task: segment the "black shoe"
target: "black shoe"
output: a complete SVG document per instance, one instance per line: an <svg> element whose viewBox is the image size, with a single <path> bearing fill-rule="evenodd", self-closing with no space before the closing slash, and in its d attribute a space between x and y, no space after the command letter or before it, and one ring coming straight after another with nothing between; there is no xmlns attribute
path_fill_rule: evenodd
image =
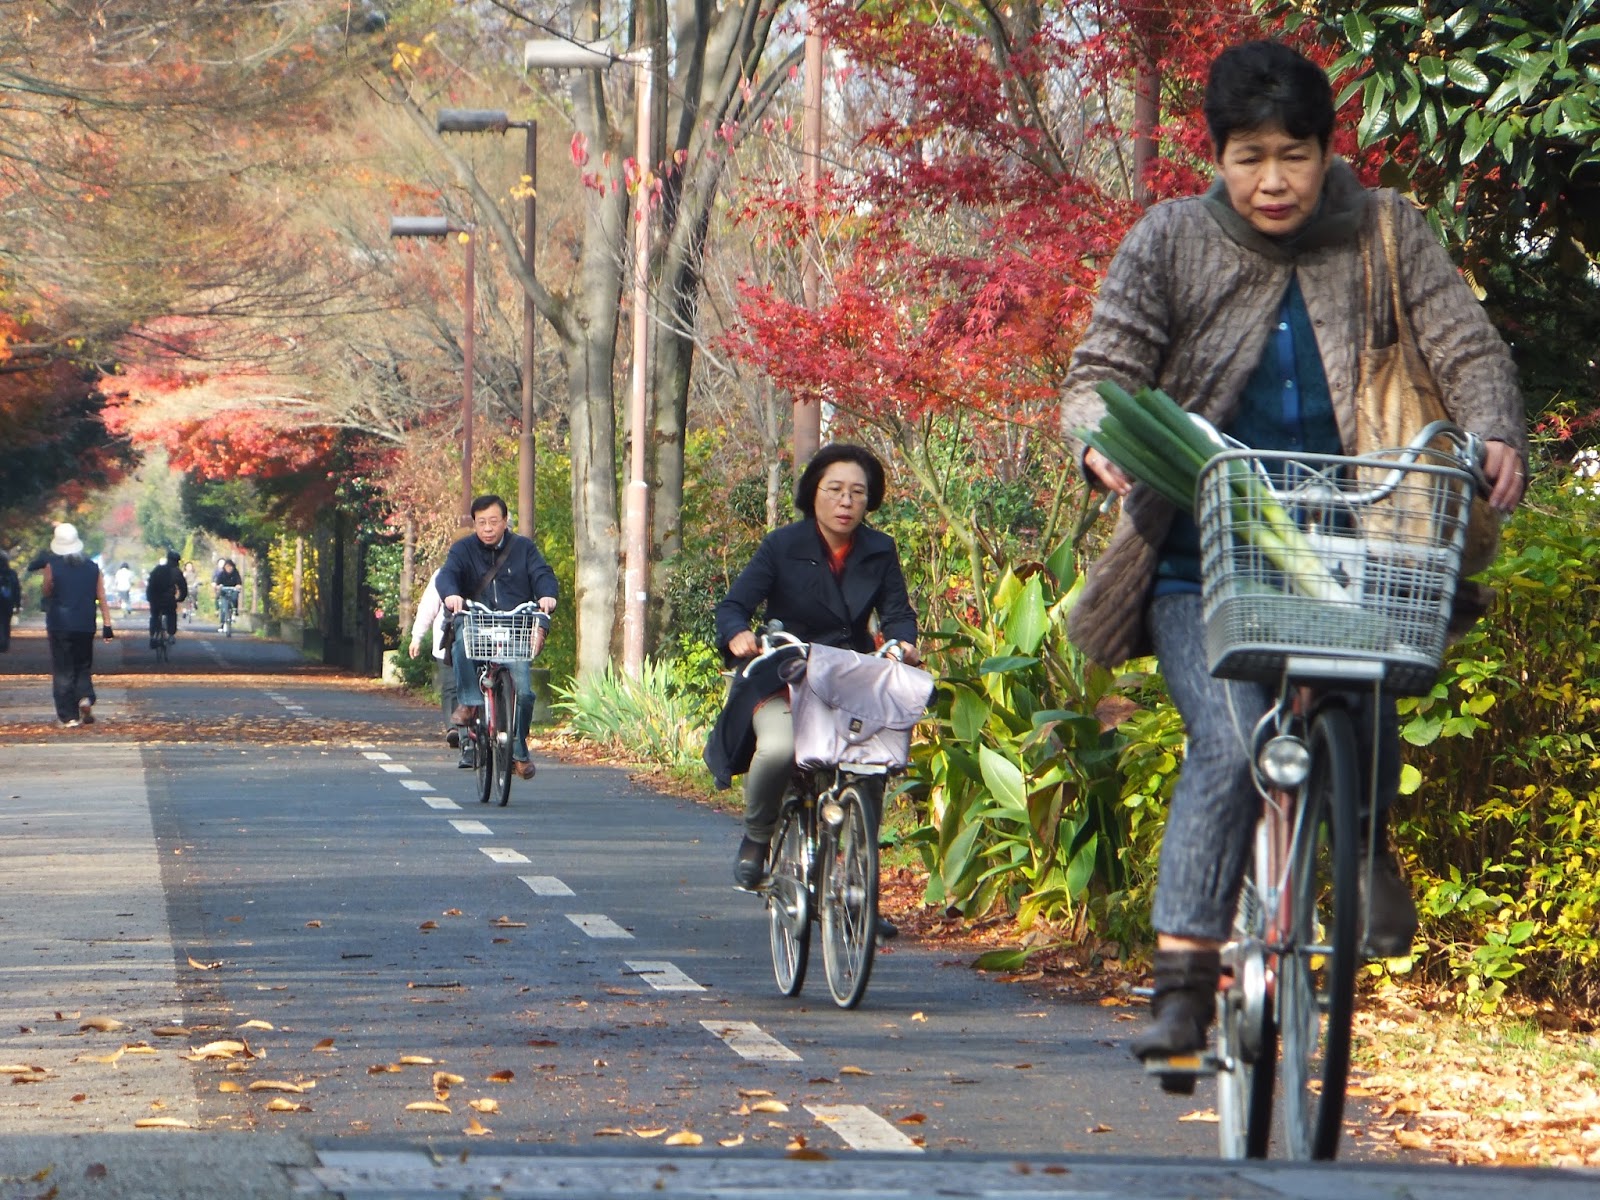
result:
<svg viewBox="0 0 1600 1200"><path fill-rule="evenodd" d="M458 768L471 770L476 768L476 756L475 747L471 741L465 740L461 744Z"/></svg>
<svg viewBox="0 0 1600 1200"><path fill-rule="evenodd" d="M453 748L458 748L461 744L460 729L456 727L451 727L446 733L445 738L447 745Z"/></svg>
<svg viewBox="0 0 1600 1200"><path fill-rule="evenodd" d="M896 923L880 912L876 917L875 928L875 935L878 940L884 942L893 940L899 936L900 931Z"/></svg>
<svg viewBox="0 0 1600 1200"><path fill-rule="evenodd" d="M737 886L746 890L754 890L762 880L768 849L768 844L755 841L746 836L741 841L734 869L734 879Z"/></svg>
<svg viewBox="0 0 1600 1200"><path fill-rule="evenodd" d="M1206 1048L1209 1028L1215 1018L1220 967L1219 950L1157 950L1154 965L1155 982L1151 1024L1131 1043L1133 1055L1143 1061L1182 1058L1201 1054ZM1185 1096L1194 1092L1196 1073L1176 1071L1158 1075L1161 1090Z"/></svg>
<svg viewBox="0 0 1600 1200"><path fill-rule="evenodd" d="M1409 958L1418 926L1418 914L1410 888L1401 874L1392 851L1385 846L1379 846L1374 854L1371 873L1370 918L1361 943L1363 953L1374 958ZM1357 903L1359 914L1367 914L1368 849L1364 839L1358 846L1359 852Z"/></svg>

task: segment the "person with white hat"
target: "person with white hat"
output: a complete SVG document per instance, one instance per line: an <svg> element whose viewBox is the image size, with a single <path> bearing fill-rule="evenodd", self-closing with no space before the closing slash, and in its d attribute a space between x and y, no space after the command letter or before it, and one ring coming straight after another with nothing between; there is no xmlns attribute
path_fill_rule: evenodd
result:
<svg viewBox="0 0 1600 1200"><path fill-rule="evenodd" d="M46 622L53 669L53 693L57 716L67 728L94 723L93 707L96 698L92 677L93 646L96 608L101 612L103 637L109 641L114 637L103 577L97 564L84 555L84 544L72 523L56 524L44 572L43 588L46 601Z"/></svg>

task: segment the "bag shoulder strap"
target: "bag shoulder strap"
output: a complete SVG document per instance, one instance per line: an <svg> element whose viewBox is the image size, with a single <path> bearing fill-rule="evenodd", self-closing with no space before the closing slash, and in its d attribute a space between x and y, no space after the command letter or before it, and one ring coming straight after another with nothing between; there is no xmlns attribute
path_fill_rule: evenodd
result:
<svg viewBox="0 0 1600 1200"><path fill-rule="evenodd" d="M1396 206L1403 202L1397 193L1389 192L1380 202L1378 217L1378 226L1389 281L1390 301L1396 343L1412 342L1414 338L1401 296L1396 227Z"/></svg>
<svg viewBox="0 0 1600 1200"><path fill-rule="evenodd" d="M482 576L471 598L476 601L480 598L484 590L497 573L507 557L511 546L510 535L508 531L503 547L495 556L488 571Z"/></svg>

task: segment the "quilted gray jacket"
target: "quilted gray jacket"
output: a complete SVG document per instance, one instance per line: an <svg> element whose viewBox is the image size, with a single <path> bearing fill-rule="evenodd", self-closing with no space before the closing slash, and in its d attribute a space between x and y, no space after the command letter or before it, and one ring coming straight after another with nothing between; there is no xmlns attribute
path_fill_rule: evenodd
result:
<svg viewBox="0 0 1600 1200"><path fill-rule="evenodd" d="M1526 451L1524 403L1507 348L1420 213L1388 191L1367 191L1340 159L1330 166L1320 209L1297 236L1279 241L1262 236L1230 208L1219 180L1206 195L1161 203L1146 213L1128 234L1107 271L1092 319L1074 354L1064 389L1062 424L1081 456L1077 430L1096 426L1105 409L1094 385L1112 379L1131 391L1153 385L1221 427L1229 426L1242 389L1261 358L1279 303L1292 275L1296 276L1312 321L1339 429L1347 447L1352 444L1361 352L1372 329L1372 345L1391 345L1394 335L1387 293L1387 270L1376 228L1377 203L1396 205L1396 253L1403 265L1401 294L1416 340L1453 418L1466 429ZM1107 548L1091 568L1069 622L1069 636L1089 657L1110 668L1150 651L1144 615L1159 553L1175 510L1150 489L1139 484L1124 500ZM1369 307L1363 261L1363 247L1372 246L1377 295Z"/></svg>

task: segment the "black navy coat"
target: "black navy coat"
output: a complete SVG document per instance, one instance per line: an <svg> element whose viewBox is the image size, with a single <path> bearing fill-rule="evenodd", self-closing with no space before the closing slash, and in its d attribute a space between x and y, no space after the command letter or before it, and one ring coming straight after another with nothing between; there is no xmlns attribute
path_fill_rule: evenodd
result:
<svg viewBox="0 0 1600 1200"><path fill-rule="evenodd" d="M742 630L749 630L758 611L764 608L763 619L781 621L785 631L804 640L871 654L876 648L868 620L876 611L883 638L915 644L918 631L894 540L886 534L863 525L856 530L841 580L834 577L823 538L813 518L806 518L773 531L763 540L714 613L718 646L725 651L730 640Z"/></svg>
<svg viewBox="0 0 1600 1200"><path fill-rule="evenodd" d="M437 581L437 589L442 597L457 595L477 602L494 611L508 611L524 603L546 597L559 598L559 585L554 572L532 540L507 530L494 547L484 545L474 533L453 543ZM504 560L493 578L478 595L480 584L503 549Z"/></svg>

